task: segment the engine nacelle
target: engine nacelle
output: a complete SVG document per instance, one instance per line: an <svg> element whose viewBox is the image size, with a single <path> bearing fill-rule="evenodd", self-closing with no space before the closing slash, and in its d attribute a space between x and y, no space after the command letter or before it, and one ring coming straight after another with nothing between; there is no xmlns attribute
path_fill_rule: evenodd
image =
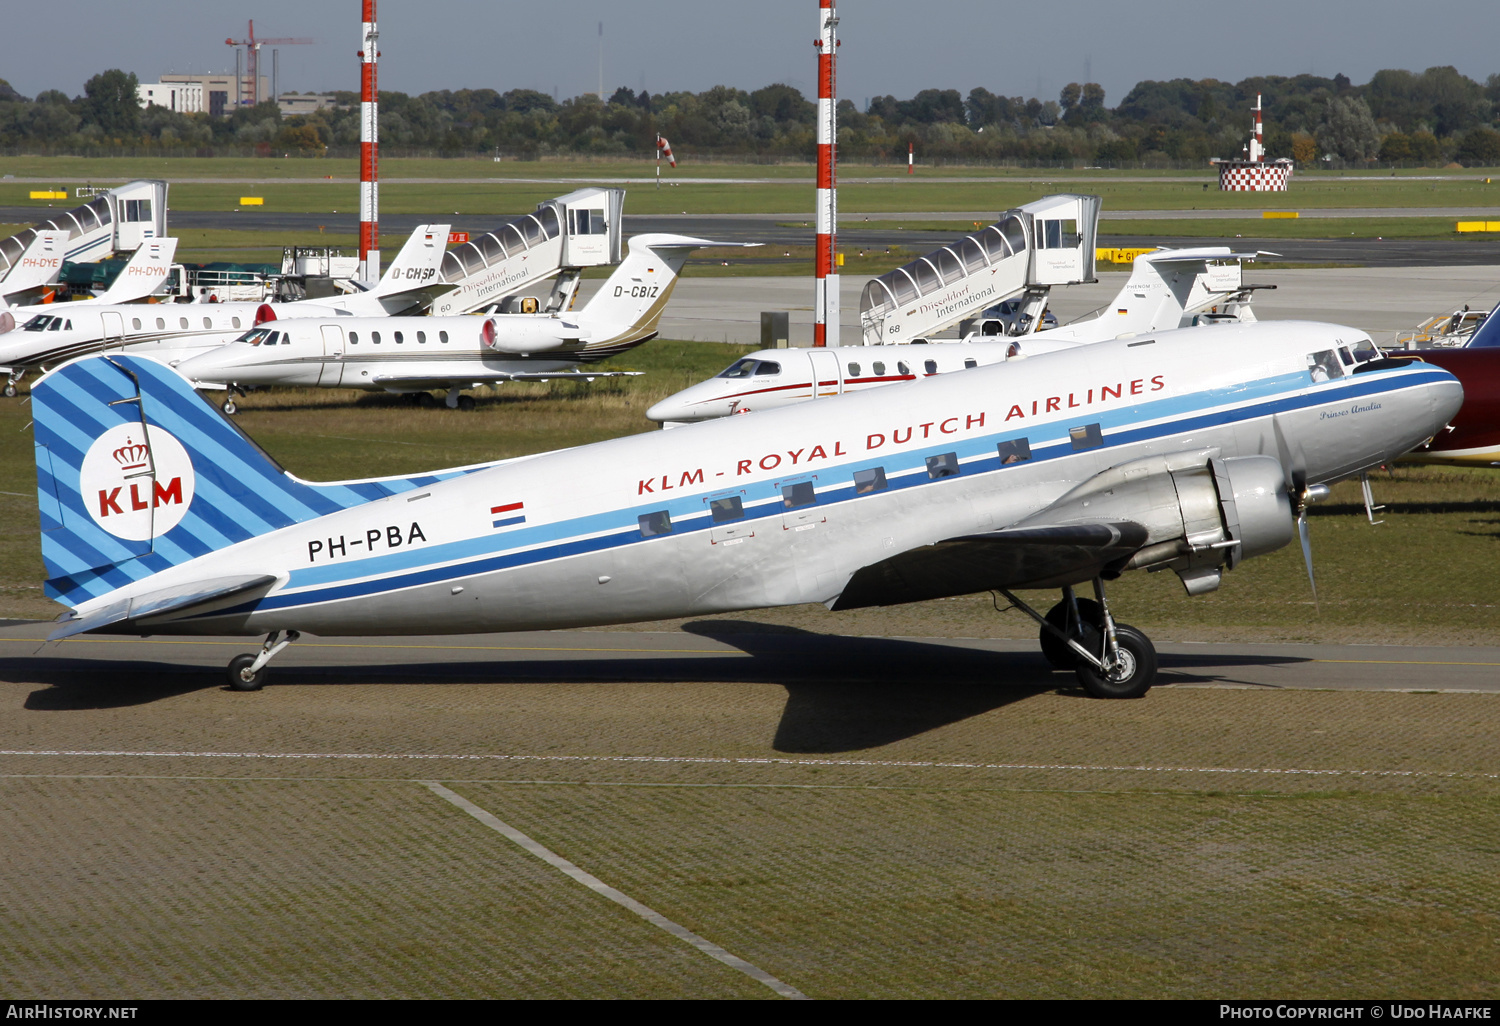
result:
<svg viewBox="0 0 1500 1026"><path fill-rule="evenodd" d="M1148 529L1147 543L1120 569L1176 570L1189 594L1201 594L1218 588L1224 568L1232 569L1246 558L1278 550L1292 539L1294 524L1283 467L1271 456L1221 458L1215 448L1140 459L1105 470L1028 520L1056 524L1077 520L1116 519L1136 521Z"/></svg>
<svg viewBox="0 0 1500 1026"><path fill-rule="evenodd" d="M551 316L497 315L485 319L480 330L481 340L486 348L494 352L521 355L546 351L581 342L585 333L579 324Z"/></svg>

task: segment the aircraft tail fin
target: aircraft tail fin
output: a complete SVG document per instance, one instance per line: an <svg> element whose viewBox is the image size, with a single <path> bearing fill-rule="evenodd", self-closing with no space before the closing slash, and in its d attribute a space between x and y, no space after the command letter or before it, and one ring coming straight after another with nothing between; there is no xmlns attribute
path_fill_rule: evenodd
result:
<svg viewBox="0 0 1500 1026"><path fill-rule="evenodd" d="M1159 250L1141 255L1134 260L1130 279L1103 316L1110 319L1119 334L1166 330L1182 326L1188 316L1224 300L1227 294L1240 286L1240 260L1254 259L1256 253L1238 253L1227 247L1196 247L1182 250Z"/></svg>
<svg viewBox="0 0 1500 1026"><path fill-rule="evenodd" d="M383 304L388 300L419 289L429 288L440 279L440 267L446 248L451 226L446 224L419 225L386 269L379 282L364 295L381 300ZM384 312L394 312L389 308Z"/></svg>
<svg viewBox="0 0 1500 1026"><path fill-rule="evenodd" d="M132 302L146 298L153 293L164 283L171 268L178 242L176 238L168 237L143 241L108 289L93 301L99 304L116 304Z"/></svg>
<svg viewBox="0 0 1500 1026"><path fill-rule="evenodd" d="M635 236L628 241L629 251L623 261L576 316L596 332L613 333L644 337L654 332L684 264L694 250L703 247L746 247L760 244L721 242L678 235L661 233Z"/></svg>
<svg viewBox="0 0 1500 1026"><path fill-rule="evenodd" d="M64 258L69 232L62 230L42 230L36 232L0 286L0 305L9 296L17 295L30 289L57 282Z"/></svg>
<svg viewBox="0 0 1500 1026"><path fill-rule="evenodd" d="M123 354L90 356L64 365L38 379L31 393L43 557L48 572L47 595L72 607L199 556L284 527L432 483L454 473L319 485L299 480L282 469L172 368L154 360Z"/></svg>

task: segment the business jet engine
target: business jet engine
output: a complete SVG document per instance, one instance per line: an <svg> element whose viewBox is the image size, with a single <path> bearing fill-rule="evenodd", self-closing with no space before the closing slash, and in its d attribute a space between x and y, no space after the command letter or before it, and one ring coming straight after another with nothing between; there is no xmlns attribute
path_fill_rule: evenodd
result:
<svg viewBox="0 0 1500 1026"><path fill-rule="evenodd" d="M1142 458L1113 467L1084 482L1029 521L1050 524L1107 520L1131 520L1147 528L1147 541L1120 569L1175 570L1191 596L1218 588L1224 569L1232 569L1247 558L1275 551L1292 540L1295 525L1284 470L1276 458L1262 455L1222 458L1215 449Z"/></svg>
<svg viewBox="0 0 1500 1026"><path fill-rule="evenodd" d="M485 318L479 333L485 348L497 353L512 355L524 355L557 349L570 344L581 344L588 333L580 324L550 315L502 315Z"/></svg>

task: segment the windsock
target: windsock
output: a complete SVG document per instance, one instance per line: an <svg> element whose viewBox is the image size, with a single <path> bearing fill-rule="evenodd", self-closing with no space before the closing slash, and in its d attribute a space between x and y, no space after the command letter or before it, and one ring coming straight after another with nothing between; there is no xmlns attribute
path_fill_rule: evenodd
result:
<svg viewBox="0 0 1500 1026"><path fill-rule="evenodd" d="M671 167L676 168L676 163L669 142L666 138L658 134L656 144L661 156L668 160Z"/></svg>

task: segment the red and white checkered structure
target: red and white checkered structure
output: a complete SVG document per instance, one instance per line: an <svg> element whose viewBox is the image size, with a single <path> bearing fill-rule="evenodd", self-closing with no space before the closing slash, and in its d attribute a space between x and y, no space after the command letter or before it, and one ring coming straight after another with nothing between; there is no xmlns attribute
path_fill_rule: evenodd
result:
<svg viewBox="0 0 1500 1026"><path fill-rule="evenodd" d="M837 18L834 0L819 0L819 37L814 44L818 50L818 95L816 229L814 327L813 346L839 346L839 285L834 256L836 239L837 209L836 184L836 80Z"/></svg>
<svg viewBox="0 0 1500 1026"><path fill-rule="evenodd" d="M1219 171L1220 191L1278 192L1287 190L1293 167L1292 161L1282 159L1271 162L1265 162L1265 154L1261 95L1257 93L1257 101L1252 110L1254 117L1252 137L1244 149L1242 158L1234 160L1213 160Z"/></svg>
<svg viewBox="0 0 1500 1026"><path fill-rule="evenodd" d="M1271 192L1287 191L1293 166L1290 162L1254 163L1235 161L1218 162L1220 190L1227 191Z"/></svg>
<svg viewBox="0 0 1500 1026"><path fill-rule="evenodd" d="M363 281L377 281L380 276L378 213L378 103L377 83L378 35L376 21L376 0L363 0L362 43L360 54L361 68L361 154L359 276Z"/></svg>

